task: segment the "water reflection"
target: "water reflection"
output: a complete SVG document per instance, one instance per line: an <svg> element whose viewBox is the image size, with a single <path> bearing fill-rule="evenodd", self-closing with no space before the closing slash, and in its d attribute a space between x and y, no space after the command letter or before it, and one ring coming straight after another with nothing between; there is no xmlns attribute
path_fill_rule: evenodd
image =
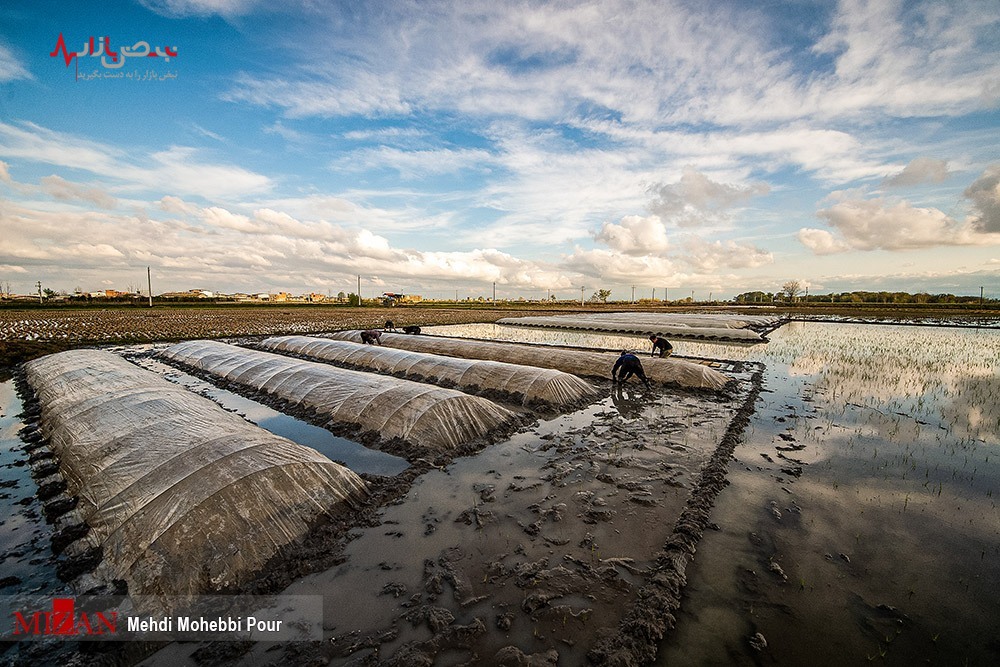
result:
<svg viewBox="0 0 1000 667"><path fill-rule="evenodd" d="M723 529L705 536L690 574L682 622L662 652L660 665L680 661L710 662L724 655L749 663L761 657L749 655L747 636L760 631L768 641L766 664L860 664L877 659L890 663L995 664L1000 653L982 641L996 622L996 591L1000 585L1000 517L994 500L1000 485L1000 400L1000 331L814 323L792 323L773 333L769 344L746 351L748 358L766 363L766 389L729 477L731 485L720 495L713 518ZM705 620L727 618L725 626Z"/></svg>
<svg viewBox="0 0 1000 667"><path fill-rule="evenodd" d="M614 383L612 389L611 398L614 406L622 416L623 418L631 420L640 417L646 402L645 397L638 384L633 385L629 385L625 383Z"/></svg>

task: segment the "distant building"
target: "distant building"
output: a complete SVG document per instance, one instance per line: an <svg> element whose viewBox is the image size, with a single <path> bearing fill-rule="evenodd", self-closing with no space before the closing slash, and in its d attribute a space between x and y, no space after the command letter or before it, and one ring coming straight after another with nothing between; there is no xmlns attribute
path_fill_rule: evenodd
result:
<svg viewBox="0 0 1000 667"><path fill-rule="evenodd" d="M383 300L387 305L391 305L409 303L418 303L422 301L422 296L418 295L408 295L399 293L385 292L382 296Z"/></svg>

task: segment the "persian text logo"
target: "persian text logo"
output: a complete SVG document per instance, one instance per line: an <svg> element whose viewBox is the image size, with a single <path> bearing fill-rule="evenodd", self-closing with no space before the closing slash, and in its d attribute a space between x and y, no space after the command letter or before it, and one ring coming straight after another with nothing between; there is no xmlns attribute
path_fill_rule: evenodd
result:
<svg viewBox="0 0 1000 667"><path fill-rule="evenodd" d="M70 637L112 635L117 634L117 612L76 612L75 600L71 598L55 598L52 602L52 610L30 611L13 611L14 636L32 635L36 636L41 635Z"/></svg>
<svg viewBox="0 0 1000 667"><path fill-rule="evenodd" d="M157 46L151 47L147 41L139 41L131 46L120 46L116 52L112 48L110 36L96 39L92 36L84 42L82 51L68 51L63 33L59 33L57 41L49 56L55 58L61 56L68 68L71 62L75 62L78 80L81 58L100 58L100 65L107 71L103 77L96 74L85 78L124 78L121 72L115 72L125 66L127 60L132 59L132 65L143 65L155 62L169 63L172 58L178 58L178 46L164 47ZM148 58L161 58L163 61L149 61ZM177 78L175 75L165 78ZM90 63L86 60L84 66ZM138 58L145 59L139 62ZM95 68L95 74L99 71Z"/></svg>

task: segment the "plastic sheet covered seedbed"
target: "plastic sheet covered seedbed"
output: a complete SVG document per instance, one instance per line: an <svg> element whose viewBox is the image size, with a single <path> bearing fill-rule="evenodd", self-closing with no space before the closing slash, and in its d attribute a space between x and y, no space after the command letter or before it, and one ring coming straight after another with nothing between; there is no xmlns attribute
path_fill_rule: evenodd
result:
<svg viewBox="0 0 1000 667"><path fill-rule="evenodd" d="M249 580L283 546L303 535L315 521L343 510L366 495L365 484L357 475L318 453L263 430L205 399L105 351L75 350L40 358L25 365L27 379L41 404L41 428L58 460L69 493L80 498L76 509L91 528L84 542L101 547L110 578L128 581L130 593L148 595L189 595L227 589Z"/></svg>
<svg viewBox="0 0 1000 667"><path fill-rule="evenodd" d="M365 345L353 342L301 336L287 336L266 339L262 344L265 348L310 357L343 365L366 369L425 382L444 383L464 391L494 391L527 404L539 402L555 406L569 407L597 397L595 389L577 376L554 369L488 360L473 360L378 346Z"/></svg>
<svg viewBox="0 0 1000 667"><path fill-rule="evenodd" d="M489 400L453 390L375 374L338 368L325 364L299 360L276 354L241 348L213 341L189 341L175 345L160 353L165 358L276 397L290 404L310 409L338 424L351 425L380 441L398 439L431 451L446 451L513 424L519 419L515 414Z"/></svg>
<svg viewBox="0 0 1000 667"><path fill-rule="evenodd" d="M618 355L608 353L566 349L435 336L412 336L403 334L383 333L381 339L383 346L471 359L501 360L514 363L555 369L580 376L610 379L611 369ZM724 374L702 365L676 359L644 358L642 362L647 375L652 381L691 388L717 390L722 388L730 381ZM360 342L360 331L346 331L329 334L332 339Z"/></svg>
<svg viewBox="0 0 1000 667"><path fill-rule="evenodd" d="M679 321L665 316L647 315L639 317L631 313L621 315L618 319L596 317L588 315L560 316L545 316L510 318L498 320L499 324L530 327L582 330L640 335L659 334L690 339L719 340L746 342L762 342L762 337L757 332L744 328L734 328L721 321L716 321L720 326L706 326L710 320Z"/></svg>

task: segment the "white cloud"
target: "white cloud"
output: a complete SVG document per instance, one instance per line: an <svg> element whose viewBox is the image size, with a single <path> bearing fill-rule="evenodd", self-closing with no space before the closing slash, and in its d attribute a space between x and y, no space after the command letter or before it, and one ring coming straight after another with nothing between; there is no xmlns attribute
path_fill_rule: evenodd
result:
<svg viewBox="0 0 1000 667"><path fill-rule="evenodd" d="M363 21L336 5L316 10L316 33L289 39L288 51L299 54L303 64L293 76L241 77L224 97L284 109L289 116L403 114L415 109L456 111L482 117L515 116L536 121L592 116L616 116L626 123L708 123L741 127L775 121L853 119L874 113L904 116L956 115L972 108L990 108L998 100L996 46L991 41L996 19L991 3L974 0L934 3L843 2L828 21L799 32L813 44L790 47L785 33L789 26L753 6L659 1L609 1L591 4L453 3L393 4ZM832 68L799 69L795 61L832 60Z"/></svg>
<svg viewBox="0 0 1000 667"><path fill-rule="evenodd" d="M833 254L849 250L850 246L843 240L836 237L833 234L826 230L811 228L801 228L797 234L798 240L815 254L820 255Z"/></svg>
<svg viewBox="0 0 1000 667"><path fill-rule="evenodd" d="M677 272L676 264L669 258L648 255L638 256L626 255L612 250L596 249L586 250L577 247L572 253L564 258L563 267L588 277L611 281L624 282L635 280L642 281L649 281L653 284L660 284L666 278L672 278Z"/></svg>
<svg viewBox="0 0 1000 667"><path fill-rule="evenodd" d="M9 166L5 161L0 160L0 182L4 182L9 184L13 182L12 181L9 171Z"/></svg>
<svg viewBox="0 0 1000 667"><path fill-rule="evenodd" d="M42 190L54 198L66 201L77 201L88 202L102 208L109 209L117 207L117 200L101 188L90 188L68 181L57 175L50 175L40 179L40 185Z"/></svg>
<svg viewBox="0 0 1000 667"><path fill-rule="evenodd" d="M23 123L23 128L0 122L0 155L46 164L86 171L108 179L108 185L123 189L157 192L176 196L195 195L211 199L224 199L269 191L273 184L269 178L237 166L204 161L196 148L177 146L135 158L118 149L70 134L56 132L32 123Z"/></svg>
<svg viewBox="0 0 1000 667"><path fill-rule="evenodd" d="M485 170L494 161L487 151L476 149L455 149L445 148L429 150L402 150L385 146L374 148L356 150L333 163L330 167L340 171L363 171L387 168L396 170L405 179L413 179L431 175L436 175L457 172L467 169Z"/></svg>
<svg viewBox="0 0 1000 667"><path fill-rule="evenodd" d="M684 254L677 257L697 271L706 272L751 268L756 268L774 262L772 253L750 244L737 242L732 240L723 241L719 240L707 241L693 236L684 242Z"/></svg>
<svg viewBox="0 0 1000 667"><path fill-rule="evenodd" d="M937 209L915 207L905 200L871 199L844 199L825 209L819 210L816 214L838 232L842 240L823 230L805 228L799 231L799 241L818 254L828 254L842 250L905 250L953 245L988 245L1000 243L1000 234L984 234L967 223L961 223Z"/></svg>
<svg viewBox="0 0 1000 667"><path fill-rule="evenodd" d="M207 16L216 14L226 17L232 17L246 14L250 12L261 4L260 0L138 0L147 8L162 15L173 18L179 18L191 16Z"/></svg>
<svg viewBox="0 0 1000 667"><path fill-rule="evenodd" d="M766 183L754 183L746 186L716 182L691 167L687 167L678 182L669 184L658 184L651 187L650 191L657 198L648 206L651 212L680 226L696 226L728 221L727 210L748 200L753 196L766 194L771 190Z"/></svg>
<svg viewBox="0 0 1000 667"><path fill-rule="evenodd" d="M10 48L0 42L0 84L20 79L29 79L33 78L31 74Z"/></svg>
<svg viewBox="0 0 1000 667"><path fill-rule="evenodd" d="M910 161L902 171L884 179L883 184L887 187L902 187L927 183L942 183L949 174L946 160L923 157L919 157Z"/></svg>
<svg viewBox="0 0 1000 667"><path fill-rule="evenodd" d="M667 250L669 245L665 226L658 216L654 215L646 217L634 216L624 216L619 223L605 222L599 232L595 235L595 239L605 244L613 250L629 255L650 255L659 254Z"/></svg>
<svg viewBox="0 0 1000 667"><path fill-rule="evenodd" d="M1000 165L992 165L975 181L963 193L966 198L970 199L977 214L972 218L972 225L977 231L989 233L1000 233Z"/></svg>

